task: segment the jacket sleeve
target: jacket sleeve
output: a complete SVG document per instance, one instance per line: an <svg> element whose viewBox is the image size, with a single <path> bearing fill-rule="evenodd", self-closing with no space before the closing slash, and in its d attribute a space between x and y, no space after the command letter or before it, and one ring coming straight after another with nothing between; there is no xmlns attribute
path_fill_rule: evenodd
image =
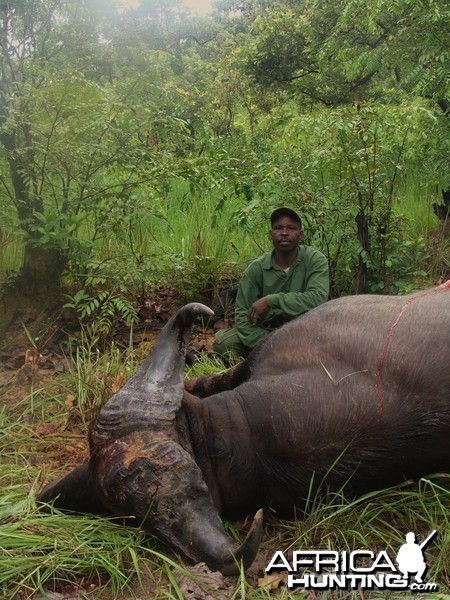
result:
<svg viewBox="0 0 450 600"><path fill-rule="evenodd" d="M278 309L289 318L294 318L327 301L329 292L329 275L328 262L324 255L319 252L315 252L311 257L307 266L306 281L306 290L301 292L297 291L283 292L267 295L269 307L273 309ZM292 284L295 285L295 279Z"/></svg>
<svg viewBox="0 0 450 600"><path fill-rule="evenodd" d="M242 343L251 349L268 333L267 329L258 324L252 325L248 322L247 315L250 306L262 295L262 276L260 264L252 263L246 270L243 275L240 283L236 300L235 313L235 322L238 335Z"/></svg>

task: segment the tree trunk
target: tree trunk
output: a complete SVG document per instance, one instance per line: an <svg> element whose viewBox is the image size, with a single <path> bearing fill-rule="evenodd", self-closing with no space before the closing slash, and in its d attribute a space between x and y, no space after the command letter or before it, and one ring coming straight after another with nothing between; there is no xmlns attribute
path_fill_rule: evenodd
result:
<svg viewBox="0 0 450 600"><path fill-rule="evenodd" d="M39 320L59 309L61 302L61 295L60 280L67 262L60 250L37 247L27 245L25 249L24 262L23 266L16 276L12 284L5 290L0 290L0 333L6 330L15 318L21 317L23 321L29 321Z"/></svg>
<svg viewBox="0 0 450 600"><path fill-rule="evenodd" d="M369 225L363 208L360 206L359 211L355 219L357 226L357 235L362 248L359 256L357 278L356 276L355 294L362 294L367 292L367 282L368 272L366 260L363 254L368 253L370 248L369 243Z"/></svg>

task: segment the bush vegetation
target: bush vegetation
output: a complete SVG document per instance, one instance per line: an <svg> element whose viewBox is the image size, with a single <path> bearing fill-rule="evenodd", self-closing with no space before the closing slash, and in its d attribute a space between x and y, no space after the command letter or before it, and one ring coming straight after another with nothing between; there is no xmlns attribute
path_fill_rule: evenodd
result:
<svg viewBox="0 0 450 600"><path fill-rule="evenodd" d="M189 19L177 2L142 1L138 7L119 14L100 3L78 2L76 11L60 0L45 0L38 8L28 0L15 7L3 6L2 97L0 108L0 230L2 297L52 307L65 295L81 317L91 313L96 302L131 317L128 301L166 279L187 298L209 298L229 276L238 276L244 265L266 246L267 213L276 205L289 204L304 214L308 241L323 251L330 260L333 295L366 292L396 293L435 283L446 271L446 242L437 245L434 231L439 224L431 209L448 185L448 111L445 69L449 47L444 43L448 11L444 0L433 0L431 10L404 0L393 5L388 0L363 6L360 0L335 0L325 9L319 0L304 2L249 0L238 7L232 0L219 2L211 17ZM422 40L422 48L410 47L415 35ZM5 301L7 322L13 301Z"/></svg>

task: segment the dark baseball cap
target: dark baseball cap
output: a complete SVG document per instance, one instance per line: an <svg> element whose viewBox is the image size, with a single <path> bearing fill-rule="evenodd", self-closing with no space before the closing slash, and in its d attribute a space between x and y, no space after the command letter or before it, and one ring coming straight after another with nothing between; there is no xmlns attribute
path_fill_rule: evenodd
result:
<svg viewBox="0 0 450 600"><path fill-rule="evenodd" d="M272 226L280 217L286 216L290 218L299 224L300 228L302 227L302 222L300 216L293 210L287 207L280 207L275 209L270 216L270 221Z"/></svg>

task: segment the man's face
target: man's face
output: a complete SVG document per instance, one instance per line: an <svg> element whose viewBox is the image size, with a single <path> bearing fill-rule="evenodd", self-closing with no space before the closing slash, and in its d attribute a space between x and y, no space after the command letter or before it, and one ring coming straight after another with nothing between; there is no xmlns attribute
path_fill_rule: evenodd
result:
<svg viewBox="0 0 450 600"><path fill-rule="evenodd" d="M299 224L288 216L283 216L273 223L272 227L270 230L269 235L275 249L282 252L289 252L297 248L302 235Z"/></svg>

